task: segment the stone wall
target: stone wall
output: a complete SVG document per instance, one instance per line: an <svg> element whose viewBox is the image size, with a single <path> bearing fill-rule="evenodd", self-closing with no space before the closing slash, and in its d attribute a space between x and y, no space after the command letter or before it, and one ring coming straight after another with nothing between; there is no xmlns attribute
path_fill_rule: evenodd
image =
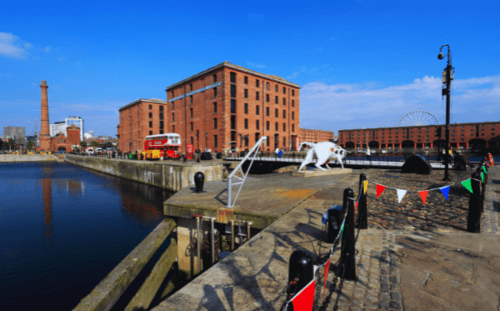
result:
<svg viewBox="0 0 500 311"><path fill-rule="evenodd" d="M58 157L54 155L50 154L0 154L0 163L19 162L28 162L49 161L54 161L58 160Z"/></svg>
<svg viewBox="0 0 500 311"><path fill-rule="evenodd" d="M185 163L181 162L169 162L147 161L112 159L88 156L84 156L67 154L66 158L66 162L112 175L156 186L174 191L178 191L184 187L194 186L194 181L193 177L196 172L200 172L204 173L206 182L211 181L222 180L223 166L221 162L189 162Z"/></svg>

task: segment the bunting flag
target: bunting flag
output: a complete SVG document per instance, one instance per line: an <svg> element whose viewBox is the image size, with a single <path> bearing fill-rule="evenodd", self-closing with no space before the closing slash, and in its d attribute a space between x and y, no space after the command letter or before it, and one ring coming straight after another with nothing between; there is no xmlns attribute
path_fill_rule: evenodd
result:
<svg viewBox="0 0 500 311"><path fill-rule="evenodd" d="M449 188L449 186L444 186L446 187L439 188L443 194L446 200L448 200Z"/></svg>
<svg viewBox="0 0 500 311"><path fill-rule="evenodd" d="M481 182L484 183L484 174L482 171L480 175L481 179Z"/></svg>
<svg viewBox="0 0 500 311"><path fill-rule="evenodd" d="M344 229L344 226L345 222L344 222L341 227L340 232L340 238L342 238Z"/></svg>
<svg viewBox="0 0 500 311"><path fill-rule="evenodd" d="M366 193L368 186L368 180L364 180L363 183L363 194L367 194Z"/></svg>
<svg viewBox="0 0 500 311"><path fill-rule="evenodd" d="M324 288L324 292L323 297L324 299L326 291L327 285L327 279L328 275L329 267L331 260L331 256L326 263L325 266L325 273L324 271L325 278L324 285L325 283Z"/></svg>
<svg viewBox="0 0 500 311"><path fill-rule="evenodd" d="M397 191L398 198L398 202L399 204L405 195L407 191L408 190L396 189Z"/></svg>
<svg viewBox="0 0 500 311"><path fill-rule="evenodd" d="M487 174L487 171L485 167L484 166L482 167L485 173Z"/></svg>
<svg viewBox="0 0 500 311"><path fill-rule="evenodd" d="M290 300L293 305L293 309L299 311L297 310L301 310L308 311L313 309L314 298L315 290L315 279L314 279Z"/></svg>
<svg viewBox="0 0 500 311"><path fill-rule="evenodd" d="M422 200L424 205L425 205L427 196L429 191L420 191L418 192Z"/></svg>
<svg viewBox="0 0 500 311"><path fill-rule="evenodd" d="M357 214L358 207L359 201L356 201L355 204L355 213Z"/></svg>
<svg viewBox="0 0 500 311"><path fill-rule="evenodd" d="M469 192L473 193L471 182L471 179L470 178L466 180L461 182L461 183Z"/></svg>
<svg viewBox="0 0 500 311"><path fill-rule="evenodd" d="M377 194L376 197L378 198L381 194L386 188L387 187L379 184L376 185L376 190Z"/></svg>

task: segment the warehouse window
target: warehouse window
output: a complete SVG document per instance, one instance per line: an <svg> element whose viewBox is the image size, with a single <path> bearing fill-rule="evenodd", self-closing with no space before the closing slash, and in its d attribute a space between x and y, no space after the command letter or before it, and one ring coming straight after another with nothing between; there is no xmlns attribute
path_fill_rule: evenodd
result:
<svg viewBox="0 0 500 311"><path fill-rule="evenodd" d="M283 110L283 118L286 119L286 110Z"/></svg>
<svg viewBox="0 0 500 311"><path fill-rule="evenodd" d="M193 115L193 108L190 108L190 116L192 119Z"/></svg>
<svg viewBox="0 0 500 311"><path fill-rule="evenodd" d="M259 100L259 92L256 92L256 100Z"/></svg>
<svg viewBox="0 0 500 311"><path fill-rule="evenodd" d="M260 110L258 104L256 107L256 115L259 115L260 114Z"/></svg>
<svg viewBox="0 0 500 311"><path fill-rule="evenodd" d="M248 84L248 78L246 75L244 78L244 83L247 84Z"/></svg>
<svg viewBox="0 0 500 311"><path fill-rule="evenodd" d="M246 102L244 105L244 113L247 114L248 114L248 105Z"/></svg>
<svg viewBox="0 0 500 311"><path fill-rule="evenodd" d="M286 87L283 87L283 94L286 94Z"/></svg>
<svg viewBox="0 0 500 311"><path fill-rule="evenodd" d="M152 105L149 105L149 109L152 109Z"/></svg>
<svg viewBox="0 0 500 311"><path fill-rule="evenodd" d="M278 92L279 90L279 89L278 85L275 85L275 91Z"/></svg>
<svg viewBox="0 0 500 311"><path fill-rule="evenodd" d="M278 96L275 96L275 104L278 104Z"/></svg>
<svg viewBox="0 0 500 311"><path fill-rule="evenodd" d="M214 129L217 129L217 118L212 119L214 120Z"/></svg>
<svg viewBox="0 0 500 311"><path fill-rule="evenodd" d="M269 94L266 94L266 102L269 102Z"/></svg>
<svg viewBox="0 0 500 311"><path fill-rule="evenodd" d="M275 131L278 131L278 122L275 122Z"/></svg>
<svg viewBox="0 0 500 311"><path fill-rule="evenodd" d="M214 98L217 97L217 88L215 88L217 87L213 88Z"/></svg>
<svg viewBox="0 0 500 311"><path fill-rule="evenodd" d="M275 109L275 117L278 118L279 117L279 113L278 109Z"/></svg>
<svg viewBox="0 0 500 311"><path fill-rule="evenodd" d="M269 90L270 90L270 85L268 81L266 84L266 89Z"/></svg>
<svg viewBox="0 0 500 311"><path fill-rule="evenodd" d="M286 105L286 100L287 99L283 98L283 105Z"/></svg>
<svg viewBox="0 0 500 311"><path fill-rule="evenodd" d="M260 126L259 120L256 120L256 129L259 130Z"/></svg>
<svg viewBox="0 0 500 311"><path fill-rule="evenodd" d="M294 89L291 90L292 96L294 96Z"/></svg>
<svg viewBox="0 0 500 311"><path fill-rule="evenodd" d="M266 116L268 116L269 118L270 114L270 108L268 107L266 107Z"/></svg>
<svg viewBox="0 0 500 311"><path fill-rule="evenodd" d="M217 111L217 102L214 102L213 105L213 112L216 113Z"/></svg>
<svg viewBox="0 0 500 311"><path fill-rule="evenodd" d="M218 145L218 139L217 135L214 135L214 147L217 147Z"/></svg>
<svg viewBox="0 0 500 311"><path fill-rule="evenodd" d="M244 128L247 129L248 129L248 119L244 119Z"/></svg>
<svg viewBox="0 0 500 311"><path fill-rule="evenodd" d="M230 82L232 83L236 83L236 74L235 72L231 72L230 75Z"/></svg>
<svg viewBox="0 0 500 311"><path fill-rule="evenodd" d="M153 127L152 122L153 121L149 121L149 127L152 128Z"/></svg>
<svg viewBox="0 0 500 311"><path fill-rule="evenodd" d="M287 132L286 131L286 123L283 123L283 131Z"/></svg>
<svg viewBox="0 0 500 311"><path fill-rule="evenodd" d="M193 122L190 122L190 131L193 131L194 127L193 126Z"/></svg>
<svg viewBox="0 0 500 311"><path fill-rule="evenodd" d="M231 84L230 88L231 92L231 97L236 97L236 86L237 85Z"/></svg>
<svg viewBox="0 0 500 311"><path fill-rule="evenodd" d="M213 74L213 81L214 83L217 82L217 75L215 74Z"/></svg>
<svg viewBox="0 0 500 311"><path fill-rule="evenodd" d="M149 118L152 118L152 113L150 111L149 116Z"/></svg>
<svg viewBox="0 0 500 311"><path fill-rule="evenodd" d="M292 100L292 107L294 107L294 100Z"/></svg>
<svg viewBox="0 0 500 311"><path fill-rule="evenodd" d="M257 78L256 81L256 87L259 87L260 83L258 82L260 82Z"/></svg>
<svg viewBox="0 0 500 311"><path fill-rule="evenodd" d="M244 98L248 98L248 89L244 89Z"/></svg>
<svg viewBox="0 0 500 311"><path fill-rule="evenodd" d="M269 132L270 128L270 123L268 120L266 123L266 128Z"/></svg>
<svg viewBox="0 0 500 311"><path fill-rule="evenodd" d="M294 112L292 110L292 120L294 120Z"/></svg>

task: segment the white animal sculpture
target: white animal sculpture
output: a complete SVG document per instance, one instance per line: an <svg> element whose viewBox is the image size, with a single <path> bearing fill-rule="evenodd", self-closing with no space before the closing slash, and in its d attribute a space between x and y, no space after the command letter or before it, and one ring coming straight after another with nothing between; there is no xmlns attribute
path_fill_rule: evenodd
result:
<svg viewBox="0 0 500 311"><path fill-rule="evenodd" d="M344 169L343 162L342 160L346 157L346 151L342 148L335 144L331 142L325 142L315 143L303 142L299 148L299 152L303 144L310 146L308 147L312 147L307 151L307 155L303 162L302 162L298 171L301 171L303 167L310 163L312 163L315 156L317 158L316 167L324 171L326 171L321 166L329 161L329 159L337 160L341 165L342 169ZM328 164L326 167L329 169Z"/></svg>

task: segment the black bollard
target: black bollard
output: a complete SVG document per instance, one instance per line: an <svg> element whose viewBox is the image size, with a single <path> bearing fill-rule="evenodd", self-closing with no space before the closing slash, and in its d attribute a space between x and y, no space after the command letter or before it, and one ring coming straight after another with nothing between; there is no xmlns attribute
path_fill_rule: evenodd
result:
<svg viewBox="0 0 500 311"><path fill-rule="evenodd" d="M340 206L333 206L327 210L327 236L326 243L334 243L336 238L338 235L340 231L340 227L342 223L344 217L342 213L342 210Z"/></svg>
<svg viewBox="0 0 500 311"><path fill-rule="evenodd" d="M484 210L484 206L485 192L484 193L485 188L485 184L482 182L479 183L480 192L479 201L479 205L480 215L482 214ZM478 167L476 172L477 172L478 177L477 179L481 181L481 173L484 172L482 166L485 163L483 162L482 162L483 164L481 165Z"/></svg>
<svg viewBox="0 0 500 311"><path fill-rule="evenodd" d="M366 175L364 174L360 174L359 189L360 197L359 195L358 211L358 215L359 215L357 219L358 221L356 227L357 228L363 229L367 229L367 193L368 192L364 193L363 188L363 183L366 179Z"/></svg>
<svg viewBox="0 0 500 311"><path fill-rule="evenodd" d="M478 179L480 178L477 173L473 173L471 177L471 184L473 193L471 194L469 202L469 206L467 226L467 232L480 233L480 218L481 214L480 207L480 187Z"/></svg>
<svg viewBox="0 0 500 311"><path fill-rule="evenodd" d="M296 250L291 254L289 262L289 279L287 289L287 301L302 290L302 289L314 279L314 274L313 261L308 254L300 250Z"/></svg>
<svg viewBox="0 0 500 311"><path fill-rule="evenodd" d="M347 214L345 222L345 226L343 231L342 242L342 251L341 255L340 264L342 266L340 274L342 276L347 280L356 280L355 252L355 239L354 210L353 191L350 187L344 190L343 201Z"/></svg>
<svg viewBox="0 0 500 311"><path fill-rule="evenodd" d="M196 172L194 176L194 180L196 188L196 192L199 193L203 192L204 177L205 177L203 173L201 172Z"/></svg>

